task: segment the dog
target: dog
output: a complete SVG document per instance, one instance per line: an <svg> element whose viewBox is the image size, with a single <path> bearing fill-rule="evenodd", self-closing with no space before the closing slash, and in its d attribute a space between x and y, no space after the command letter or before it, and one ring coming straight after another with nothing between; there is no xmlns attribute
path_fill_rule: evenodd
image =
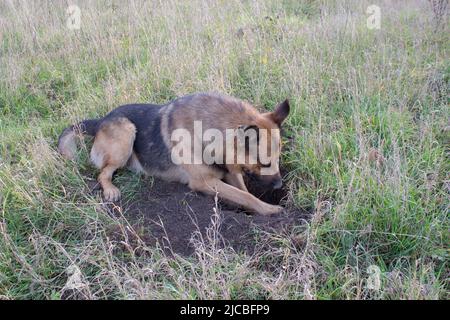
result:
<svg viewBox="0 0 450 320"><path fill-rule="evenodd" d="M260 113L248 102L226 95L215 93L198 93L178 98L164 105L142 104L131 104L118 107L102 118L85 120L64 130L58 139L58 150L66 159L74 159L79 138L85 135L93 136L94 140L90 154L91 161L100 171L98 181L103 190L103 196L106 201L117 201L120 197L120 191L112 182L113 173L118 169L126 167L134 171L162 178L167 181L176 181L188 185L190 189L212 195L218 195L221 199L256 213L267 215L283 212L283 207L265 203L248 192L243 176L247 174L256 176L269 188L277 189L283 185L279 169L279 161L281 149L280 128L291 110L287 99L276 106L273 112ZM173 136L177 130L194 136L194 149L196 143L203 152L207 147L195 131L196 122L202 125L202 129L213 130L217 133L224 133L228 130L239 130L245 134L250 129L257 131L256 144L262 146L261 139L265 142L265 149L270 155L264 164L260 159L261 148L258 148L257 154L251 158L249 143L256 140L245 136L244 143L245 161L239 161L235 154L225 160L230 149L214 150L215 161L199 160L180 162L181 152L178 157L173 157L175 148L186 147L183 152L187 154L193 149L189 139L175 143ZM227 142L235 152L238 145L235 135L231 143ZM270 174L261 174L268 167L273 168ZM268 133L264 136L259 133L263 128Z"/></svg>

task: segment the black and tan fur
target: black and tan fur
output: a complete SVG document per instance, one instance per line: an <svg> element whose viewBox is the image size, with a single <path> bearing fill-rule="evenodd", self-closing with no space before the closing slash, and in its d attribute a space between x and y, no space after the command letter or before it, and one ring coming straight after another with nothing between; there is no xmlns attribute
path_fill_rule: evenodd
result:
<svg viewBox="0 0 450 320"><path fill-rule="evenodd" d="M236 163L223 165L187 164L175 165L171 160L171 150L173 146L170 136L172 131L178 128L183 128L193 132L193 122L202 120L203 130L214 128L223 132L227 129L234 129L242 127L250 127L270 129L279 129L289 112L289 104L287 100L276 107L274 112L261 114L247 102L226 95L207 93L199 93L179 98L165 105L137 104L126 105L119 107L100 119L82 121L78 124L65 129L59 138L58 147L61 154L70 159L75 157L77 136L87 134L95 137L90 156L93 163L101 170L98 180L102 187L105 201L117 201L120 196L120 191L112 182L113 173L119 168L127 167L135 171L160 177L166 180L188 184L191 189L213 195L218 193L219 197L257 213L264 214L272 214L281 212L283 207L265 203L249 193L244 183L243 174L248 173L259 176L262 164L258 163L252 165ZM276 174L269 176L261 176L262 180L268 183L269 187L281 187L281 178L278 170ZM275 138L279 147L270 151L271 161L275 161L278 167L281 146L279 132Z"/></svg>

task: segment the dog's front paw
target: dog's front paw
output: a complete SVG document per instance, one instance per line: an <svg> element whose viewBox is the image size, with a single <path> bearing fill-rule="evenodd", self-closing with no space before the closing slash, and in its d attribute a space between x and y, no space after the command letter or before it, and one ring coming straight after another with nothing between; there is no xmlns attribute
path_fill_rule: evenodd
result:
<svg viewBox="0 0 450 320"><path fill-rule="evenodd" d="M113 186L103 190L104 199L107 201L114 202L119 200L121 196L121 192L120 191L117 187Z"/></svg>
<svg viewBox="0 0 450 320"><path fill-rule="evenodd" d="M280 214L282 211L283 213L284 208L280 206L276 205L268 205L265 209L259 212L260 214L265 215L269 215Z"/></svg>

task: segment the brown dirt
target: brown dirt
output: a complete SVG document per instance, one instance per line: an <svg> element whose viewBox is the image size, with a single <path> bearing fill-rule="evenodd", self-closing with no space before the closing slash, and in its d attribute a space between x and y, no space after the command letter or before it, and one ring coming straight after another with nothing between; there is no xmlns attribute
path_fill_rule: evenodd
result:
<svg viewBox="0 0 450 320"><path fill-rule="evenodd" d="M132 225L138 225L144 227L145 231L142 238L147 244L154 245L158 244L168 253L172 252L186 256L191 255L194 251L194 247L190 240L194 231L199 230L203 236L211 225L211 219L214 212L215 202L213 197L191 191L187 186L177 183L171 183L156 179L151 183L146 178L140 185L140 190L130 199L124 201L119 205L124 215ZM295 208L287 209L284 213L272 216L252 215L240 209L234 208L219 201L218 205L222 216L220 227L220 233L227 244L239 252L254 253L256 242L255 237L258 231L279 233L286 232L296 226L302 225L309 216L308 212ZM281 204L286 205L287 191L283 189L267 191L259 186L257 182L247 180L248 190L264 201L274 204ZM117 206L110 206L111 212L114 212Z"/></svg>

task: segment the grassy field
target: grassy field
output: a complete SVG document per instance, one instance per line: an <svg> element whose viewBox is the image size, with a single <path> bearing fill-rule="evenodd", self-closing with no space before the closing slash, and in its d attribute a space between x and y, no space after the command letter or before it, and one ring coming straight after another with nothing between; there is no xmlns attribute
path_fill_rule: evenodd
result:
<svg viewBox="0 0 450 320"><path fill-rule="evenodd" d="M387 1L373 0L323 1L220 1L76 1L80 9L80 30L71 30L67 25L69 1L11 1L0 1L0 299L59 299L63 298L114 299L206 298L219 299L449 299L449 202L450 184L448 91L450 72L448 12L435 1ZM177 96L199 91L221 91L269 108L289 96L292 109L286 130L292 138L282 160L290 173L287 183L293 200L299 207L313 211L311 221L287 234L262 234L263 248L252 256L217 247L214 224L208 238L197 239L194 257L171 256L130 236L136 233L125 218L109 215L98 194L89 193L85 178L96 176L84 150L78 163L63 161L56 151L56 139L64 127L78 120L99 116L121 104L132 102L165 103ZM380 7L380 29L368 28L366 10L371 4ZM124 170L117 178L132 182L120 185L123 193L139 187L141 181ZM113 227L122 231L123 238L111 238L108 232Z"/></svg>

